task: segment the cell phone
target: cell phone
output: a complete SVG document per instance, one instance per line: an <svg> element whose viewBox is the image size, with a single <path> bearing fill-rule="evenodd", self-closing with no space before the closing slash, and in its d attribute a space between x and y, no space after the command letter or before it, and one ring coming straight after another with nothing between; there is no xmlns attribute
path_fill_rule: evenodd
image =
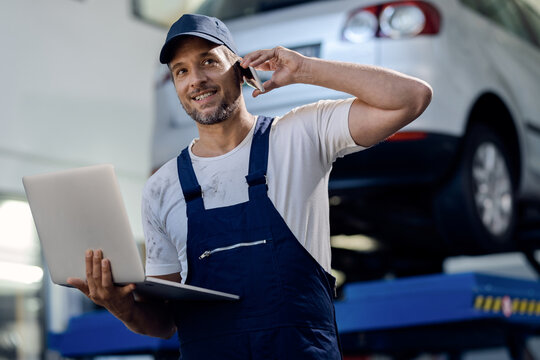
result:
<svg viewBox="0 0 540 360"><path fill-rule="evenodd" d="M245 82L250 86L262 92L266 92L263 85L256 71L253 67L249 66L248 68L244 68L240 66L240 62L235 63L237 64L237 65L240 69Z"/></svg>

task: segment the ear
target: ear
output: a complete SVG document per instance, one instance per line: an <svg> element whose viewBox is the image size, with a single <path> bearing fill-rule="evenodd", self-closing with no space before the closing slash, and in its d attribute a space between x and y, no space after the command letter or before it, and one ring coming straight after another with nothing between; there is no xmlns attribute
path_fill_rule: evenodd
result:
<svg viewBox="0 0 540 360"><path fill-rule="evenodd" d="M236 61L233 66L235 71L235 74L238 80L238 82L241 86L244 82L244 78L243 71L244 70L240 65L240 61Z"/></svg>

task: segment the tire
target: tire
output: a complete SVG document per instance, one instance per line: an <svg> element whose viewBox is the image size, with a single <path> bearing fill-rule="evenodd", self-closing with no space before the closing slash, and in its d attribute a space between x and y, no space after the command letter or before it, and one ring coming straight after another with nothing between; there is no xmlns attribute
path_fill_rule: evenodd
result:
<svg viewBox="0 0 540 360"><path fill-rule="evenodd" d="M500 135L484 124L473 124L465 138L462 154L457 169L449 181L443 185L434 200L434 208L435 220L439 231L448 244L450 252L454 254L467 254L490 253L511 250L517 217L516 195L516 174L512 172L513 167L512 160Z"/></svg>

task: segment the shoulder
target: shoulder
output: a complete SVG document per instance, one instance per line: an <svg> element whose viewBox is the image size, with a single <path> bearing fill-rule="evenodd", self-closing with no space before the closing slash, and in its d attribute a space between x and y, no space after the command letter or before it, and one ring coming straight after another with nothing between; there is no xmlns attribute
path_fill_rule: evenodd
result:
<svg viewBox="0 0 540 360"><path fill-rule="evenodd" d="M276 118L276 123L288 121L289 119L294 118L310 119L323 117L326 115L331 115L337 112L340 115L348 115L351 105L355 98L345 98L347 99L327 100L322 100L294 108L283 116Z"/></svg>
<svg viewBox="0 0 540 360"><path fill-rule="evenodd" d="M356 145L350 134L348 116L355 97L336 100L323 100L310 104L295 108L281 117L276 118L273 128L273 143L277 145L278 151L292 151L296 152L300 150L308 156L313 156L320 160L326 170L333 163L335 159L351 152L358 151L362 149Z"/></svg>
<svg viewBox="0 0 540 360"><path fill-rule="evenodd" d="M276 117L271 130L276 133L285 133L298 132L318 137L321 132L325 134L330 123L333 126L347 127L349 110L355 98L348 98L336 100L322 100L312 103L294 108L282 116Z"/></svg>

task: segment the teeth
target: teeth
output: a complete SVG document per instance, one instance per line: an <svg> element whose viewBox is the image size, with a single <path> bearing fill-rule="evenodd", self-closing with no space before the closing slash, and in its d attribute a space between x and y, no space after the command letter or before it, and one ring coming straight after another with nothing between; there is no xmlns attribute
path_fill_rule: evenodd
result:
<svg viewBox="0 0 540 360"><path fill-rule="evenodd" d="M209 93L205 93L201 95L195 97L195 100L199 101L208 97L214 94L214 92L207 92Z"/></svg>

